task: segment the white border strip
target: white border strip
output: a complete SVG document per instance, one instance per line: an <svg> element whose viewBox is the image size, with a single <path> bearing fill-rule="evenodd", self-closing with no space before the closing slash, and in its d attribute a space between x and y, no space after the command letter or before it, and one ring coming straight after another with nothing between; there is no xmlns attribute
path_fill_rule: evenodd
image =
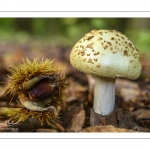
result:
<svg viewBox="0 0 150 150"><path fill-rule="evenodd" d="M90 1L84 0L44 0L29 0L31 1L25 0L0 0L0 11L59 11L67 11L65 10L72 11L149 11L149 1L146 0L138 1L124 0L126 1L116 0L102 0L104 1L94 0Z"/></svg>
<svg viewBox="0 0 150 150"><path fill-rule="evenodd" d="M105 11L101 12L99 11L83 12L85 11L80 12L66 11L52 11L54 12L46 11L42 11L44 12L39 11L33 12L35 11L30 11L28 12L24 11L16 12L18 11L8 12L4 11L0 11L0 17L27 17L31 18L40 17L48 17L46 18L54 17L52 18L57 17L57 18L60 17L76 17L80 18L85 17L91 18L89 17L98 18L106 18L110 17L127 18L131 18L136 17L141 18L139 17L149 18L150 16L150 12L133 12L113 11L115 12Z"/></svg>
<svg viewBox="0 0 150 150"><path fill-rule="evenodd" d="M102 133L98 132L100 133L1 133L0 135L0 139L149 139L150 137L150 135L147 133L141 133L137 132L133 133L127 132L129 133Z"/></svg>

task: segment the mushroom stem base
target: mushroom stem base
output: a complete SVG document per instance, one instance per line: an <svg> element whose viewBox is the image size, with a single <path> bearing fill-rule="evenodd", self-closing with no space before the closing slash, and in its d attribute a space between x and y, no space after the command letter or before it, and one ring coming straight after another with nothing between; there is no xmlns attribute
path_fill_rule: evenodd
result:
<svg viewBox="0 0 150 150"><path fill-rule="evenodd" d="M94 111L99 114L106 115L110 114L114 109L115 103L115 83L116 79L114 78L99 77L95 77L95 81L94 98Z"/></svg>

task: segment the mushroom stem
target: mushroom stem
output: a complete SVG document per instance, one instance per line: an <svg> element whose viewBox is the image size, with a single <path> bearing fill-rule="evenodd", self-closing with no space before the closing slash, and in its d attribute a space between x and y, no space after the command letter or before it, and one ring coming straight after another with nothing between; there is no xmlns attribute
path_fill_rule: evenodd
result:
<svg viewBox="0 0 150 150"><path fill-rule="evenodd" d="M99 114L106 115L110 114L114 109L115 103L115 84L116 78L99 77L95 76L95 81L94 98L94 111Z"/></svg>

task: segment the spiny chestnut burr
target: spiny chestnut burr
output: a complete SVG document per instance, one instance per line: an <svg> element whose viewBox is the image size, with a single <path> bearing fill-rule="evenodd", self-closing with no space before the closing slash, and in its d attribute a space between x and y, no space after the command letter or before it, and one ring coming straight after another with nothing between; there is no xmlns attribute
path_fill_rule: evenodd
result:
<svg viewBox="0 0 150 150"><path fill-rule="evenodd" d="M24 112L23 110L24 114L20 113L25 117L22 118L27 118L24 116L31 116L29 115L30 113L32 117L39 119L43 123L44 121L48 123L52 122L48 119L54 119L56 118L55 113L57 106L61 106L62 109L66 108L65 98L66 96L64 90L65 90L67 86L66 81L66 76L61 74L61 70L65 69L55 64L54 65L54 60L46 59L45 61L38 58L35 58L32 63L29 59L23 60L23 62L9 69L8 82L8 89L7 94L11 94L13 98L14 95L18 96L19 101L25 111ZM20 118L17 119L20 120Z"/></svg>

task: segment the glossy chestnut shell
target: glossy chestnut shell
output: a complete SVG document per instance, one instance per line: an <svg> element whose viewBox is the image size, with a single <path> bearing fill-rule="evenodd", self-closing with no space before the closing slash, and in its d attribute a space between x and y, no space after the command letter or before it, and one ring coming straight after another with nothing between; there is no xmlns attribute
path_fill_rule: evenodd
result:
<svg viewBox="0 0 150 150"><path fill-rule="evenodd" d="M51 83L45 82L41 82L37 84L35 86L29 90L29 94L33 101L41 100L46 98L52 94L54 88L55 87L50 84Z"/></svg>

